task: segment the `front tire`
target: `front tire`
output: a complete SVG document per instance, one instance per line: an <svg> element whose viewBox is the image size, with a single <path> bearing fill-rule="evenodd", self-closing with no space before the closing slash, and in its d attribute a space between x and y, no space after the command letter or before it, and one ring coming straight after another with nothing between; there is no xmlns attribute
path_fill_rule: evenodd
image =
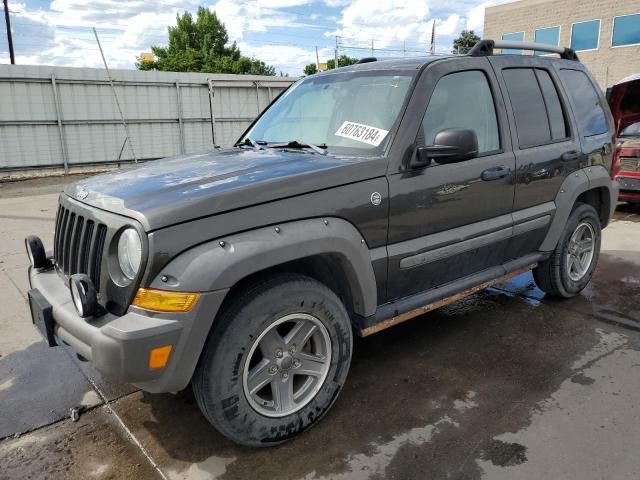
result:
<svg viewBox="0 0 640 480"><path fill-rule="evenodd" d="M230 301L215 321L192 381L195 396L202 413L220 432L237 443L249 446L272 446L283 442L310 428L327 412L335 401L346 379L350 364L352 348L352 335L349 317L343 304L329 288L311 278L294 274L280 274L254 284Z"/></svg>
<svg viewBox="0 0 640 480"><path fill-rule="evenodd" d="M534 279L539 288L548 294L561 298L569 298L575 296L587 286L595 270L600 251L601 239L601 226L597 211L589 204L577 203L568 219L567 223L558 243L550 258L540 263L533 271Z"/></svg>

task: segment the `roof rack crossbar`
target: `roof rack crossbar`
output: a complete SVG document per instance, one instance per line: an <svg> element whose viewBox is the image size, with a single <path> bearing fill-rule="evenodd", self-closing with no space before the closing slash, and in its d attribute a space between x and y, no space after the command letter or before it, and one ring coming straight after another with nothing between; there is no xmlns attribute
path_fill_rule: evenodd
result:
<svg viewBox="0 0 640 480"><path fill-rule="evenodd" d="M469 56L493 56L495 48L504 49L529 50L560 54L560 58L570 60L579 61L578 57L573 49L545 44L531 42L511 41L499 40L495 41L486 39L487 40L481 40L475 44L473 48L469 52Z"/></svg>

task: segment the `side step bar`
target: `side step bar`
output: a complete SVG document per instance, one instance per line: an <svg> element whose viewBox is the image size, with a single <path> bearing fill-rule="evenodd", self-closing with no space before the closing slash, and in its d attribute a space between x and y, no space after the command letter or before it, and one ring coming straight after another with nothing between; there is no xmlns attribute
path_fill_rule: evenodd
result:
<svg viewBox="0 0 640 480"><path fill-rule="evenodd" d="M477 293L495 284L500 283L535 268L540 261L548 257L548 253L541 252L528 255L500 266L485 270L434 289L404 298L397 301L379 306L375 314L369 317L359 317L356 322L358 332L363 338L426 313L458 301L466 297Z"/></svg>

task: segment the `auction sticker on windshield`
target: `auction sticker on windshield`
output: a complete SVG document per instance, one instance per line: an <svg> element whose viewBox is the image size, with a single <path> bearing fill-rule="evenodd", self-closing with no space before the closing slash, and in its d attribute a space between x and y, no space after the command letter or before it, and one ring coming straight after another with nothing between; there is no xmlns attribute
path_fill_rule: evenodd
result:
<svg viewBox="0 0 640 480"><path fill-rule="evenodd" d="M389 132L386 130L363 124L353 122L345 121L335 133L335 135L375 146L379 146Z"/></svg>

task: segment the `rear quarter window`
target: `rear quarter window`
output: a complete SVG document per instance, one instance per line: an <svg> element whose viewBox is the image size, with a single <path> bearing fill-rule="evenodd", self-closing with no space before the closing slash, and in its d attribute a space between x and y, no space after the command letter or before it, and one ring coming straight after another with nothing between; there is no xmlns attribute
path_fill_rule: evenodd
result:
<svg viewBox="0 0 640 480"><path fill-rule="evenodd" d="M510 68L502 71L515 120L518 143L521 148L526 148L561 140L568 136L567 124L562 106L555 86L548 72L542 69L526 68Z"/></svg>
<svg viewBox="0 0 640 480"><path fill-rule="evenodd" d="M607 133L609 128L605 112L601 105L598 93L587 75L583 72L578 70L562 69L561 76L574 103L576 110L576 116L585 137Z"/></svg>

